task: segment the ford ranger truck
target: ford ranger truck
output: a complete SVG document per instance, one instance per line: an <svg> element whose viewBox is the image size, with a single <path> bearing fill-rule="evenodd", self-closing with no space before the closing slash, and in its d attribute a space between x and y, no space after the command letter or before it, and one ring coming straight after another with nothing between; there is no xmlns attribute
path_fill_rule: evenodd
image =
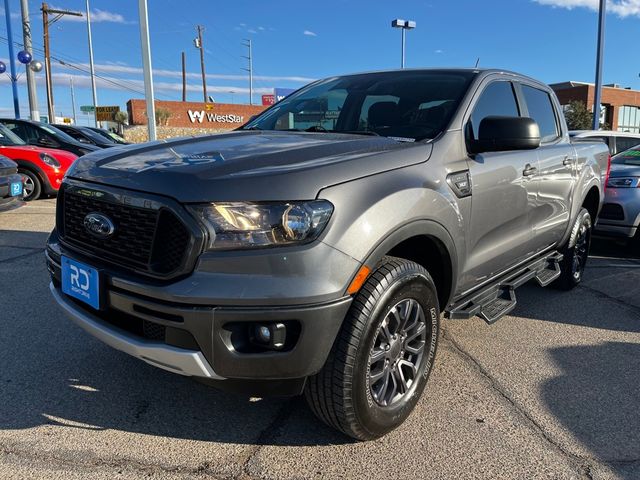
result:
<svg viewBox="0 0 640 480"><path fill-rule="evenodd" d="M314 82L282 100L236 131L217 135L160 141L91 153L78 159L68 171L58 197L56 226L49 238L46 252L53 298L75 323L105 343L157 367L233 391L256 396L303 394L318 418L356 439L374 439L399 426L417 405L434 363L442 314L453 320L479 316L491 324L516 307L515 289L529 280L570 290L582 281L594 223L601 208L610 155L604 143L571 142L558 100L548 85L505 70L423 69L368 73L333 77Z"/></svg>

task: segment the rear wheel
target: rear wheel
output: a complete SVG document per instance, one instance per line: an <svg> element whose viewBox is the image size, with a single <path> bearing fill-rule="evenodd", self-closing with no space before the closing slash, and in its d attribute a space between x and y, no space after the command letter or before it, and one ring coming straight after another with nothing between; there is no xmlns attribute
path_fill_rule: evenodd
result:
<svg viewBox="0 0 640 480"><path fill-rule="evenodd" d="M18 170L23 179L24 197L24 201L29 201L38 199L41 195L42 187L40 180L37 175L33 172L29 170L22 168Z"/></svg>
<svg viewBox="0 0 640 480"><path fill-rule="evenodd" d="M429 273L422 267L414 262L387 256L383 262L369 278L355 298L326 363L322 370L308 381L305 394L308 403L315 414L327 424L357 439L366 440L377 438L399 426L410 414L418 401L425 386L435 357L439 327L439 309L435 285Z"/></svg>
<svg viewBox="0 0 640 480"><path fill-rule="evenodd" d="M577 217L570 236L566 244L560 251L563 255L563 259L560 264L561 270L561 276L554 282L554 286L564 290L569 290L575 287L581 282L588 257L591 241L592 227L592 221L589 212L583 207Z"/></svg>

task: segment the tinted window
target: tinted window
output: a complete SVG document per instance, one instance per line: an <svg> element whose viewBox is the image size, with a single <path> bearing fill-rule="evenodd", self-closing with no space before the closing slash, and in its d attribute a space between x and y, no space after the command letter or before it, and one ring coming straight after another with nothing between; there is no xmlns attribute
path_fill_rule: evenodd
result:
<svg viewBox="0 0 640 480"><path fill-rule="evenodd" d="M541 142L545 142L553 140L558 137L558 128L554 111L550 97L547 92L523 84L522 90L527 106L529 117L536 121L540 129Z"/></svg>
<svg viewBox="0 0 640 480"><path fill-rule="evenodd" d="M482 120L486 117L491 116L507 116L518 117L519 113L512 85L510 82L499 81L490 84L482 93L474 108L471 118L471 124L474 138L478 139L478 129Z"/></svg>
<svg viewBox="0 0 640 480"><path fill-rule="evenodd" d="M616 151L621 152L627 150L640 144L640 138L626 137L616 137Z"/></svg>
<svg viewBox="0 0 640 480"><path fill-rule="evenodd" d="M476 74L470 71L407 71L387 72L336 77L319 81L301 89L282 100L247 124L244 128L263 130L295 130L315 132L321 134L325 131L382 135L408 141L433 138L446 128L461 99Z"/></svg>

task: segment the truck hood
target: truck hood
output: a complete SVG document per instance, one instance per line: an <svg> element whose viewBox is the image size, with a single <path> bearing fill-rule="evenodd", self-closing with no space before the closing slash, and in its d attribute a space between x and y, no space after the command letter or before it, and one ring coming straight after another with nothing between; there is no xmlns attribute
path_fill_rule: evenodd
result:
<svg viewBox="0 0 640 480"><path fill-rule="evenodd" d="M79 157L67 174L68 177L133 190L169 196L181 202L298 200L315 198L322 188L354 179L426 161L432 150L431 144L401 142L390 138L343 134L264 131L237 131L231 133L199 137L183 138L102 150Z"/></svg>

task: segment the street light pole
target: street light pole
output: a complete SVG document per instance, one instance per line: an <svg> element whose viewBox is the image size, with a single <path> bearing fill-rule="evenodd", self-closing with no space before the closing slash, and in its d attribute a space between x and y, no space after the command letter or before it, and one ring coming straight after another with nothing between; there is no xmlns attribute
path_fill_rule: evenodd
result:
<svg viewBox="0 0 640 480"><path fill-rule="evenodd" d="M92 41L91 25L89 0L86 0L86 14L87 24L88 42L89 52L90 70L92 89L92 94L94 110L94 126L97 127L98 126L96 109L97 105L97 94L95 76L94 63Z"/></svg>
<svg viewBox="0 0 640 480"><path fill-rule="evenodd" d="M76 110L75 96L73 78L72 76L69 77L70 83L70 88L72 105L72 109L74 125L77 125Z"/></svg>
<svg viewBox="0 0 640 480"><path fill-rule="evenodd" d="M602 73L605 30L606 0L600 0L599 11L598 36L597 44L596 65L595 92L594 99L593 126L593 130L598 130L600 125L601 94L602 90ZM616 128L612 124L611 128Z"/></svg>
<svg viewBox="0 0 640 480"><path fill-rule="evenodd" d="M145 93L147 114L148 132L149 141L154 141L157 139L156 132L156 121L153 82L149 32L148 27L148 19L147 0L139 0L140 33L141 37L142 56L144 77Z"/></svg>
<svg viewBox="0 0 640 480"><path fill-rule="evenodd" d="M38 103L36 89L35 72L29 66L26 68L27 86L31 121L39 121L39 116ZM28 4L28 0L21 0L21 11L23 30L23 42L24 50L32 54L32 42Z"/></svg>
<svg viewBox="0 0 640 480"><path fill-rule="evenodd" d="M402 30L401 35L401 68L404 69L405 67L405 61L406 31L416 28L416 22L409 20L396 19L392 21L391 26L395 28L399 28Z"/></svg>
<svg viewBox="0 0 640 480"><path fill-rule="evenodd" d="M15 61L12 32L10 15L9 4L8 0L4 0L4 5L6 20L6 24L9 48L10 64L10 73L12 87L14 110L16 119L20 119L19 104L17 86L17 77Z"/></svg>

